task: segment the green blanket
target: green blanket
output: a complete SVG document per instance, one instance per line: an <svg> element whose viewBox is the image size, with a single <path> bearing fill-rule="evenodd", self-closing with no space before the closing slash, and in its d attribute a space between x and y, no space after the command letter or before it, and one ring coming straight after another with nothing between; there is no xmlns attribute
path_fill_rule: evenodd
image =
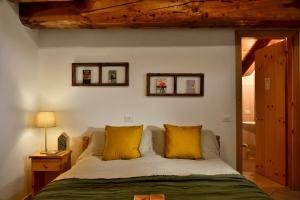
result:
<svg viewBox="0 0 300 200"><path fill-rule="evenodd" d="M42 190L33 200L81 200L85 199L92 200L132 200L135 194L157 194L161 193L165 194L167 200L199 200L203 199L208 200L244 199L253 199L257 200L262 199L271 199L263 191L256 187L256 185L250 182L240 175L215 175L211 176L205 175L195 175L191 176L159 176L141 177L121 179L69 179L56 181L51 183Z"/></svg>

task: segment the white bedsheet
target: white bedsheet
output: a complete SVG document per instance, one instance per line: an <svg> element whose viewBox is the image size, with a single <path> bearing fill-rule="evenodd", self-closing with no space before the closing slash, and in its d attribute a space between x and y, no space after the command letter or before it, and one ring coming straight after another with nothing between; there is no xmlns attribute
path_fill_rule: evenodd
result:
<svg viewBox="0 0 300 200"><path fill-rule="evenodd" d="M238 174L238 172L228 165L223 161L219 158L207 160L194 160L172 159L167 159L162 157L154 154L143 157L137 159L129 160L121 160L105 161L101 160L101 157L91 156L87 156L79 161L68 171L59 176L56 180L72 178L90 179L101 178L107 179L118 178L126 178L143 176L166 175L175 175L182 176L202 174L205 175L230 174Z"/></svg>

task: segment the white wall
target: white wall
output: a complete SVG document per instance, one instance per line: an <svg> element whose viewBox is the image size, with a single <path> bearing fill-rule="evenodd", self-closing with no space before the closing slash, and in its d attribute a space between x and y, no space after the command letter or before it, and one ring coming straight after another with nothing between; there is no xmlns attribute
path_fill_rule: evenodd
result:
<svg viewBox="0 0 300 200"><path fill-rule="evenodd" d="M21 199L28 193L31 186L28 183L30 175L28 164L28 155L38 149L40 142L38 134L35 133L34 129L30 128L32 113L38 107L37 90L37 73L38 63L37 65L38 48L35 41L37 40L38 36L36 32L26 30L19 21L17 8L13 7L13 4L9 4L5 1L0 0L0 100L0 159L0 200Z"/></svg>
<svg viewBox="0 0 300 200"><path fill-rule="evenodd" d="M42 109L58 111L58 128L54 129L49 133L52 138L51 148L55 148L55 139L61 131L65 131L73 137L79 137L89 126L102 127L106 124L113 124L117 125L124 124L124 115L132 115L134 119L134 124L152 125L161 127L163 123L188 124L203 124L205 129L210 129L222 137L222 157L235 168L235 61L234 30L201 29L159 30L123 30L49 30L41 31L39 56L40 62L40 101ZM175 97L161 98L145 96L146 76L147 72L201 72L205 74L205 96L200 98L185 98ZM127 60L130 64L130 86L117 88L109 87L98 87L94 88L84 87L71 87L71 63L76 62L119 62ZM223 122L224 116L229 116L232 122Z"/></svg>

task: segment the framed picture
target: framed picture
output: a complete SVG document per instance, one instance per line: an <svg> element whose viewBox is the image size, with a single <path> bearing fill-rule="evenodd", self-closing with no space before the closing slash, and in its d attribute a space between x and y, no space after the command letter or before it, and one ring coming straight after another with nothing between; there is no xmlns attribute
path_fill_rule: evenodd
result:
<svg viewBox="0 0 300 200"><path fill-rule="evenodd" d="M174 92L174 85L175 81L174 76L173 76L170 74L148 74L147 77L147 95L150 96L168 96L173 94Z"/></svg>
<svg viewBox="0 0 300 200"><path fill-rule="evenodd" d="M97 64L89 63L84 63L80 65L73 66L72 75L72 83L75 87L75 85L82 86L94 86L98 85L100 80L99 76L100 68Z"/></svg>
<svg viewBox="0 0 300 200"><path fill-rule="evenodd" d="M129 84L129 64L127 63L102 63L101 66L101 82L103 86L128 86Z"/></svg>
<svg viewBox="0 0 300 200"><path fill-rule="evenodd" d="M190 80L186 80L186 93L195 94L196 92L196 81L194 80L188 79Z"/></svg>
<svg viewBox="0 0 300 200"><path fill-rule="evenodd" d="M167 79L165 78L157 78L156 81L156 93L159 94L166 94L167 90Z"/></svg>
<svg viewBox="0 0 300 200"><path fill-rule="evenodd" d="M196 96L204 96L204 74L200 73L148 73L147 76L147 96Z"/></svg>
<svg viewBox="0 0 300 200"><path fill-rule="evenodd" d="M83 84L91 84L91 79L92 75L91 74L92 70L84 69L83 72Z"/></svg>
<svg viewBox="0 0 300 200"><path fill-rule="evenodd" d="M122 63L73 63L72 66L72 86L128 86L129 84L129 63Z"/></svg>
<svg viewBox="0 0 300 200"><path fill-rule="evenodd" d="M204 75L202 74L190 74L186 73L188 74L178 74L176 80L177 84L176 93L178 96L203 96L204 94Z"/></svg>
<svg viewBox="0 0 300 200"><path fill-rule="evenodd" d="M108 81L109 83L113 83L113 84L117 83L117 70L109 70L108 73Z"/></svg>

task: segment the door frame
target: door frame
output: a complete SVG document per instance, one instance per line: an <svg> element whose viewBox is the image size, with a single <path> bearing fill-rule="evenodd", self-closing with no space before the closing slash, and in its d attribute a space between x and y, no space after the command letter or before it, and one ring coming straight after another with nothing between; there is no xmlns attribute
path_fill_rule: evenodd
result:
<svg viewBox="0 0 300 200"><path fill-rule="evenodd" d="M286 123L287 125L287 185L293 189L300 189L300 156L297 157L297 152L300 152L300 101L300 84L299 47L299 34L298 30L258 30L236 30L235 35L236 65L236 137L236 166L238 171L242 173L243 166L242 131L242 68L241 45L241 37L255 37L261 39L265 38L274 39L288 38L288 50L289 48L288 57L287 75L286 79L287 81L286 90L286 105L287 111L286 115L287 119Z"/></svg>

